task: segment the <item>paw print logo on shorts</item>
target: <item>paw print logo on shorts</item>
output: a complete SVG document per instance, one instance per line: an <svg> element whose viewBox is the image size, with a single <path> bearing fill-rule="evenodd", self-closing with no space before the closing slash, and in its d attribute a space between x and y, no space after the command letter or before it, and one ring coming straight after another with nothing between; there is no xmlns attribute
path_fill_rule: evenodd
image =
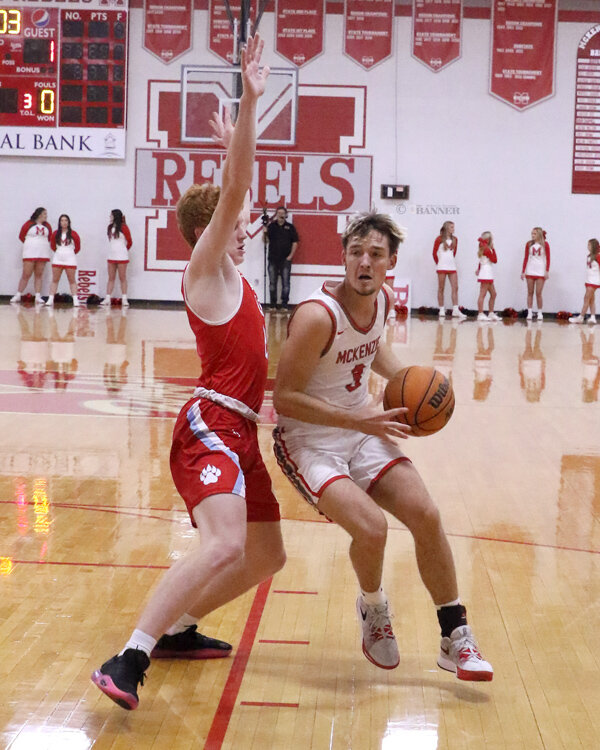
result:
<svg viewBox="0 0 600 750"><path fill-rule="evenodd" d="M209 464L201 471L200 477L200 481L207 485L217 482L221 474L221 470Z"/></svg>

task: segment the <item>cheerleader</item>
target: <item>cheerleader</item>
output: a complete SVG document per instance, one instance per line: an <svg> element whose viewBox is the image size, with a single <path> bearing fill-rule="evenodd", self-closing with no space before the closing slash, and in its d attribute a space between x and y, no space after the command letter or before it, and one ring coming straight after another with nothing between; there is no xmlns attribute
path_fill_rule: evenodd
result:
<svg viewBox="0 0 600 750"><path fill-rule="evenodd" d="M58 228L51 238L51 247L54 252L52 263L52 281L46 306L54 306L54 298L63 269L66 273L74 306L80 305L77 295L76 275L77 265L76 255L80 252L80 239L78 234L72 230L70 216L63 214L59 217Z"/></svg>
<svg viewBox="0 0 600 750"><path fill-rule="evenodd" d="M494 247L492 234L488 231L482 233L478 240L479 244L478 252L479 264L476 273L477 279L480 285L480 290L478 300L478 316L477 320L484 322L501 320L499 316L495 313L494 309L496 298L496 292L494 282L494 277L493 264L497 264L497 256ZM489 293L489 314L483 313L485 295Z"/></svg>
<svg viewBox="0 0 600 750"><path fill-rule="evenodd" d="M574 323L583 323L585 318L586 311L589 310L590 314L586 323L596 324L595 309L595 292L600 286L600 243L596 238L588 240L588 248L586 280L585 285L586 289L584 297L582 310L580 314L569 318L569 322Z"/></svg>
<svg viewBox="0 0 600 750"><path fill-rule="evenodd" d="M108 281L106 295L101 304L110 306L112 293L114 288L116 276L118 272L122 296L122 306L128 306L127 291L127 281L126 274L129 261L129 250L132 245L131 235L123 214L119 209L113 209L110 215L110 222L107 228L107 233L109 245L108 254Z"/></svg>
<svg viewBox="0 0 600 750"><path fill-rule="evenodd" d="M546 239L546 232L540 227L534 227L531 233L531 240L526 243L521 276L527 283L527 320L533 320L533 296L535 291L537 306L537 321L543 321L543 303L542 292L545 282L549 275L550 261L550 247Z"/></svg>
<svg viewBox="0 0 600 750"><path fill-rule="evenodd" d="M455 258L457 250L457 239L454 235L455 224L447 220L443 225L440 231L440 235L435 239L433 250L433 257L436 264L436 270L438 278L438 291L437 295L439 308L439 317L443 318L446 314L444 303L444 288L446 279L449 278L453 308L452 313L453 318L463 319L467 317L461 312L458 305L458 285L457 268Z"/></svg>
<svg viewBox="0 0 600 750"><path fill-rule="evenodd" d="M47 221L47 209L38 206L30 218L22 227L19 234L19 239L23 244L23 269L17 292L9 302L17 303L21 301L21 297L33 273L34 279L35 303L42 304L41 290L44 270L50 258L50 239L52 232L51 226Z"/></svg>

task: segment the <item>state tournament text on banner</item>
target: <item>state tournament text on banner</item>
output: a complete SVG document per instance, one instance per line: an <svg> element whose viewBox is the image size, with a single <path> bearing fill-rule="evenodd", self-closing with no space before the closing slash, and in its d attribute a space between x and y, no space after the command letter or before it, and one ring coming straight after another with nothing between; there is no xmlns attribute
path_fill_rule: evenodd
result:
<svg viewBox="0 0 600 750"><path fill-rule="evenodd" d="M459 58L461 53L462 0L413 0L412 56L434 71L438 72Z"/></svg>
<svg viewBox="0 0 600 750"><path fill-rule="evenodd" d="M364 68L368 70L389 57L392 51L394 0L345 0L344 17L344 53Z"/></svg>
<svg viewBox="0 0 600 750"><path fill-rule="evenodd" d="M167 64L171 62L189 50L191 46L192 22L193 9L191 0L144 0L144 34L143 45L146 50Z"/></svg>
<svg viewBox="0 0 600 750"><path fill-rule="evenodd" d="M523 110L553 95L554 88L555 51L557 30L558 0L493 0L492 13L492 40L490 82L490 93L519 110Z"/></svg>

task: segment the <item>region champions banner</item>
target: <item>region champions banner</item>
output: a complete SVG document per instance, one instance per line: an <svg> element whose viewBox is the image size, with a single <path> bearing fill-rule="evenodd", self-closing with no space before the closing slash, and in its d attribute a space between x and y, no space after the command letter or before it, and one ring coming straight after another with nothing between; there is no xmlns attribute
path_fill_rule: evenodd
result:
<svg viewBox="0 0 600 750"><path fill-rule="evenodd" d="M558 10L558 0L493 0L492 13L492 27L490 85L490 93L519 110L523 110L540 102L554 94L554 76Z"/></svg>
<svg viewBox="0 0 600 750"><path fill-rule="evenodd" d="M579 43L577 54L575 114L572 183L572 193L600 193L600 25L595 25L583 36Z"/></svg>
<svg viewBox="0 0 600 750"><path fill-rule="evenodd" d="M323 52L324 40L325 0L276 0L275 12L276 16L276 51L295 66L300 67L316 58Z"/></svg>
<svg viewBox="0 0 600 750"><path fill-rule="evenodd" d="M433 71L438 72L459 58L461 54L462 0L413 0L412 51L412 56L421 62Z"/></svg>
<svg viewBox="0 0 600 750"><path fill-rule="evenodd" d="M143 47L166 64L172 62L190 49L191 45L193 6L192 0L144 0L144 30Z"/></svg>
<svg viewBox="0 0 600 750"><path fill-rule="evenodd" d="M392 48L394 8L394 0L345 0L344 7L344 53L367 70L391 56Z"/></svg>

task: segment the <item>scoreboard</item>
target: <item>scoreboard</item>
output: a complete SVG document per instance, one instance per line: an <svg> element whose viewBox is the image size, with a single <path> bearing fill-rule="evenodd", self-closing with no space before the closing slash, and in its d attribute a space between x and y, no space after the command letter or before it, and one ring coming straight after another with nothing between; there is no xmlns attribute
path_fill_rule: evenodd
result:
<svg viewBox="0 0 600 750"><path fill-rule="evenodd" d="M125 158L127 76L128 9L126 0L0 0L0 155L93 158Z"/></svg>

